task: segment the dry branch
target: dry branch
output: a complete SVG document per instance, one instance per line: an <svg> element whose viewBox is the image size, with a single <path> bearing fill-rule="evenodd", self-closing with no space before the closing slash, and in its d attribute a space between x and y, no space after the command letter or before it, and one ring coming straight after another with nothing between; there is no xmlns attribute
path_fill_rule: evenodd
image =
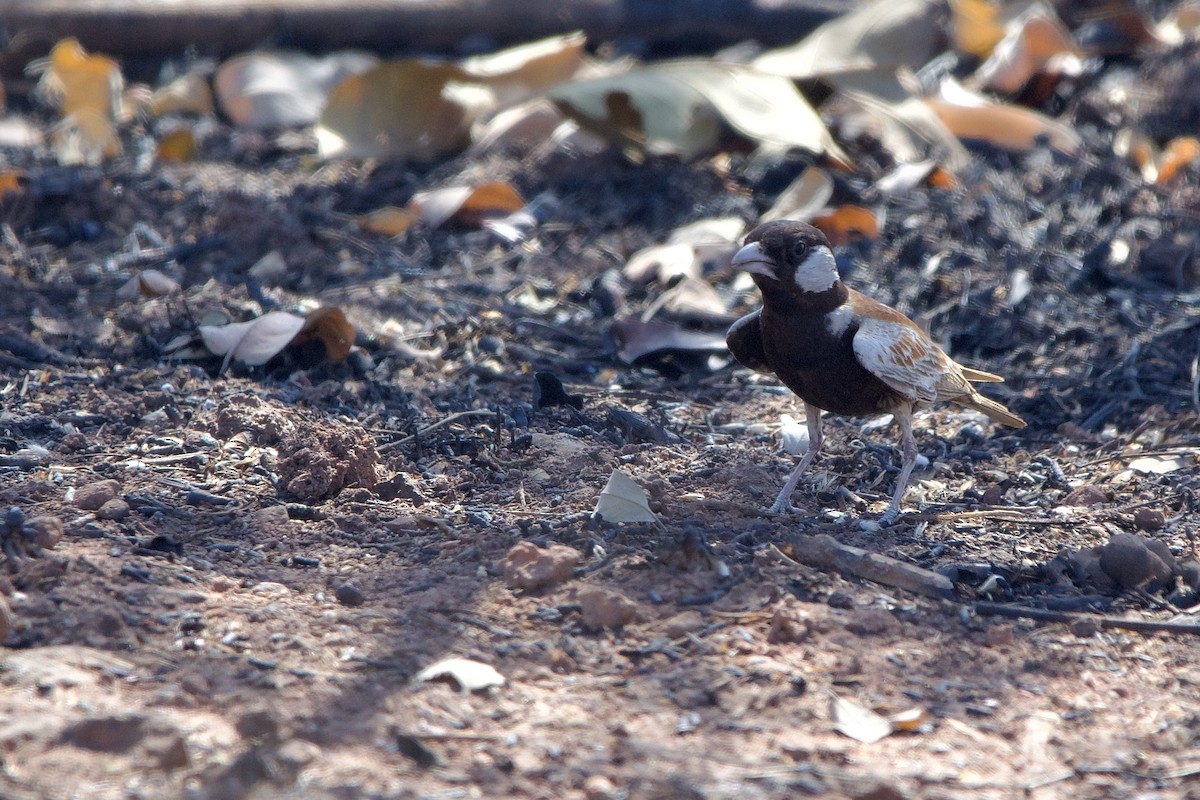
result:
<svg viewBox="0 0 1200 800"><path fill-rule="evenodd" d="M850 0L681 0L671 3L630 3L619 0L190 0L186 2L159 0L8 0L0 18L11 40L3 64L7 71L24 65L23 59L44 54L53 41L75 35L88 49L120 56L175 55L191 45L207 55L226 55L265 45L320 51L343 48L359 48L387 54L421 51L453 51L468 40L479 44L501 46L582 28L595 42L630 36L654 45L682 45L685 49L712 48L752 38L772 45L794 42L821 22L852 7Z"/></svg>

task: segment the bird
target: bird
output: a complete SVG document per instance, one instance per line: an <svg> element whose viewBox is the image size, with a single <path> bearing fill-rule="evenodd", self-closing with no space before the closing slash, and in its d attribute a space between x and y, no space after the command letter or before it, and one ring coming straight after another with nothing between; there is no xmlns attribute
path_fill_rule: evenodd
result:
<svg viewBox="0 0 1200 800"><path fill-rule="evenodd" d="M774 375L804 402L810 444L769 510L773 514L797 510L789 500L801 478L822 450L821 411L849 417L891 413L899 427L903 460L889 506L879 520L880 525L891 525L900 517L901 501L918 457L912 424L915 409L947 400L983 413L994 421L1019 429L1027 423L1001 404L980 394L971 383L1002 382L1003 377L960 365L947 355L924 331L902 313L843 284L831 245L821 229L792 219L762 223L748 233L741 248L732 256L731 266L749 273L762 295L762 307L738 319L727 331L727 346L737 361L751 370Z"/></svg>

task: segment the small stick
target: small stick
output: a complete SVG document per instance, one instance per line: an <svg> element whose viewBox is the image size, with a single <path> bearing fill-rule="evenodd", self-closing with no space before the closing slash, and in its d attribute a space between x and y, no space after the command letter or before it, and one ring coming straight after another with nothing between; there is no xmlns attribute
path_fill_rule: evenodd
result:
<svg viewBox="0 0 1200 800"><path fill-rule="evenodd" d="M493 410L473 409L455 413L423 428L416 433L403 439L383 444L377 447L378 452L385 452L413 442L422 436L432 431L445 426L461 419L476 417L495 417L497 412Z"/></svg>
<svg viewBox="0 0 1200 800"><path fill-rule="evenodd" d="M1057 611L1007 604L979 602L972 605L977 614L1030 619L1042 621L1068 623L1083 620L1095 621L1100 627L1119 629L1142 633L1164 633L1200 635L1200 624L1123 619L1114 617L1072 612Z"/></svg>

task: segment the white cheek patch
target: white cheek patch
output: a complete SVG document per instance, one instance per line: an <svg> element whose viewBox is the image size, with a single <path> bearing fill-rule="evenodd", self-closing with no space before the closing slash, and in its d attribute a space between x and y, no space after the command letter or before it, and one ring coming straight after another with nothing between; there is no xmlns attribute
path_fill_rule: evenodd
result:
<svg viewBox="0 0 1200 800"><path fill-rule="evenodd" d="M823 292L831 288L839 279L835 258L831 250L823 245L813 248L802 263L796 269L794 279L797 285L802 291L816 293Z"/></svg>
<svg viewBox="0 0 1200 800"><path fill-rule="evenodd" d="M847 329L852 319L853 311L849 304L843 304L827 313L825 317L825 326L828 333L835 337L841 337Z"/></svg>

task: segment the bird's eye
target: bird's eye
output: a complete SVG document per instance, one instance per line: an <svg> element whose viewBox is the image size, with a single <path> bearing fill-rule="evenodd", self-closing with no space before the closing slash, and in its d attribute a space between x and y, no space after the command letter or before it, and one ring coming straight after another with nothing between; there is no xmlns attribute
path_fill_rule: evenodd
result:
<svg viewBox="0 0 1200 800"><path fill-rule="evenodd" d="M809 247L807 243L803 241L797 241L792 245L791 252L793 257L797 262L803 259L807 254Z"/></svg>

